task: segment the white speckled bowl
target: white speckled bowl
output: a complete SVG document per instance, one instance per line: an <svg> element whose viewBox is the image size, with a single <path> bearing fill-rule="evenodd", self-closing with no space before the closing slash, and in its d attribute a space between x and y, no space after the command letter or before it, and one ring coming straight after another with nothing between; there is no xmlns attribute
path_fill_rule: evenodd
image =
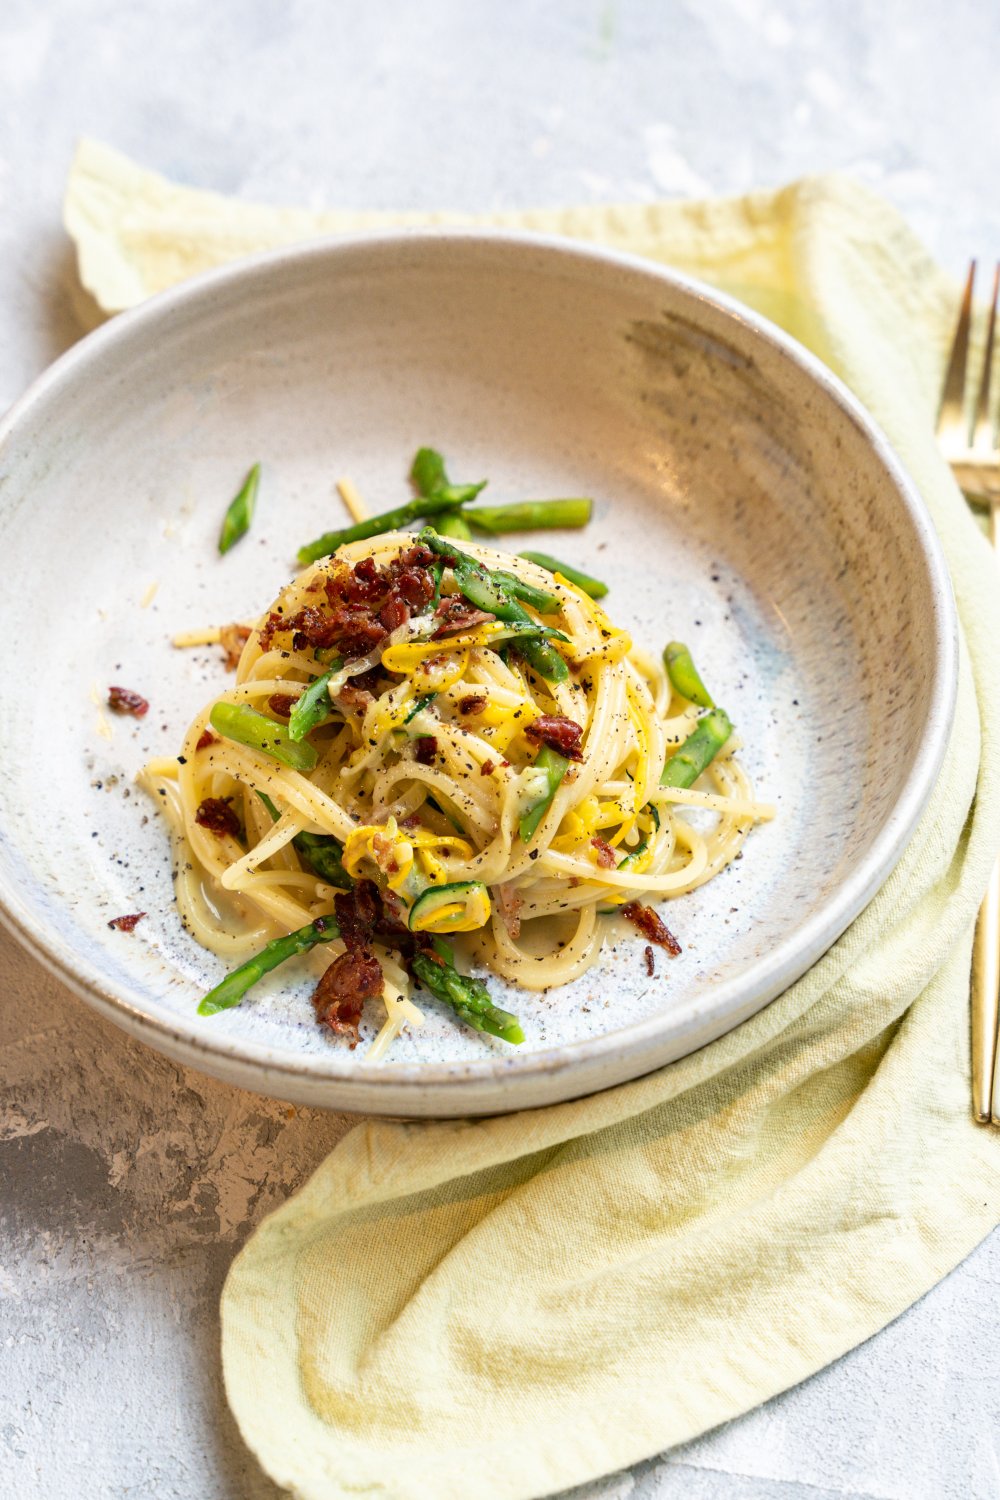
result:
<svg viewBox="0 0 1000 1500"><path fill-rule="evenodd" d="M8 416L0 432L0 512L14 641L0 693L0 894L7 922L38 956L104 1014L171 1056L243 1085L303 1102L400 1115L485 1113L539 1105L606 1087L672 1061L739 1024L803 973L858 913L892 868L931 790L946 740L955 681L955 613L943 561L921 501L880 434L838 381L779 331L703 287L633 259L554 241L508 235L410 233L310 245L243 264L184 285L91 335L54 366ZM224 679L215 649L182 654L168 644L174 631L256 614L286 581L296 545L337 521L334 477L349 473L376 509L398 502L411 453L424 441L442 448L459 478L491 476L491 496L591 493L596 517L587 532L545 537L542 546L608 579L610 613L653 651L671 637L686 638L747 743L742 759L779 818L750 837L742 860L705 888L668 907L685 952L648 981L637 940L622 941L585 977L557 993L510 996L529 1038L519 1050L465 1032L428 1004L428 1024L376 1067L319 1032L312 1018L307 975L287 970L226 1015L200 1020L194 1004L221 969L182 933L173 904L165 830L131 779L150 753L174 753L192 713ZM214 548L222 510L252 459L264 462L259 515L249 539L220 561ZM115 720L113 740L101 738L92 695L113 681L141 690L154 704L145 721ZM150 913L131 936L108 929L108 918L143 908Z"/></svg>

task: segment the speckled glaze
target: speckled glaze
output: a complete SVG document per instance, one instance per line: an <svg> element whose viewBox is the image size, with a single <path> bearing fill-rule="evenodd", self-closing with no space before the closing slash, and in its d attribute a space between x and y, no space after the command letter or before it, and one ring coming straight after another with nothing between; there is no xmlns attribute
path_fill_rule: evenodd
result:
<svg viewBox="0 0 1000 1500"><path fill-rule="evenodd" d="M921 501L872 423L828 372L772 327L703 287L626 257L520 235L411 232L315 245L262 258L185 285L92 335L51 369L9 415L0 434L0 505L8 570L26 596L48 599L47 626L24 645L32 682L46 682L46 735L18 664L0 686L0 897L11 928L87 1000L154 1047L233 1082L302 1102L388 1114L455 1115L535 1106L604 1088L674 1060L728 1030L779 994L833 942L888 875L927 798L943 753L955 687L955 618L947 575ZM586 532L546 537L544 546L608 580L610 614L653 652L669 637L686 638L746 744L741 758L779 818L753 833L738 864L666 912L685 953L647 979L640 942L623 935L582 980L541 997L495 989L522 1018L528 1041L517 1051L463 1031L429 1005L426 1025L374 1068L314 1027L306 971L287 969L231 1013L203 1021L194 1005L221 968L182 933L173 905L165 830L132 779L149 754L173 753L194 710L226 681L215 649L181 654L168 644L174 632L258 613L288 578L295 547L341 514L332 481L347 472L375 509L397 503L411 453L423 441L442 448L459 478L489 475L496 500L529 494L592 493L596 518ZM258 517L249 538L221 561L214 548L222 509L253 460L264 464ZM112 681L141 690L153 705L144 721L116 720L107 740L94 702ZM108 929L108 918L140 909L149 914L131 936Z"/></svg>

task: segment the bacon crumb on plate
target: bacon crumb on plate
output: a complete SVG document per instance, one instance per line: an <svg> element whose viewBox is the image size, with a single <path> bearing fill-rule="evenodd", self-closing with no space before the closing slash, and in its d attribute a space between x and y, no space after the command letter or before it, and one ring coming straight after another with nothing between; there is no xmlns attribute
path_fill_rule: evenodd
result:
<svg viewBox="0 0 1000 1500"><path fill-rule="evenodd" d="M145 698L132 690L119 686L110 686L108 690L108 706L117 713L131 715L138 718L142 717L148 712L149 704Z"/></svg>
<svg viewBox="0 0 1000 1500"><path fill-rule="evenodd" d="M353 946L340 955L328 966L314 990L312 999L318 1021L336 1034L349 1037L351 1051L358 1045L359 1025L365 1000L381 995L383 988L383 974L378 960L369 948Z"/></svg>
<svg viewBox="0 0 1000 1500"><path fill-rule="evenodd" d="M108 924L109 928L118 930L123 932L130 933L134 930L139 921L147 915L146 911L137 913L124 915L109 920Z"/></svg>
<svg viewBox="0 0 1000 1500"><path fill-rule="evenodd" d="M649 941L664 948L674 958L682 952L681 945L652 908L633 900L622 907L622 915L632 922Z"/></svg>
<svg viewBox="0 0 1000 1500"><path fill-rule="evenodd" d="M654 977L655 973L655 956L652 946L646 945L644 949L644 954L647 976Z"/></svg>
<svg viewBox="0 0 1000 1500"><path fill-rule="evenodd" d="M249 626L236 622L220 626L220 644L225 654L225 665L228 670L234 670L238 667L243 649L252 632Z"/></svg>

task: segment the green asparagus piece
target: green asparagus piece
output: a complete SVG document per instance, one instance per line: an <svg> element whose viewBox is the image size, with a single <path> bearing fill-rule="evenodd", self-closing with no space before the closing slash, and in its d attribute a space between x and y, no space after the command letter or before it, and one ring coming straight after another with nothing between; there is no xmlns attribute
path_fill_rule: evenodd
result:
<svg viewBox="0 0 1000 1500"><path fill-rule="evenodd" d="M701 718L692 734L685 740L667 763L660 779L660 784L667 787L686 788L692 786L718 753L725 745L732 734L733 726L725 711L717 707Z"/></svg>
<svg viewBox="0 0 1000 1500"><path fill-rule="evenodd" d="M210 723L223 736L270 756L294 770L302 772L313 770L318 760L318 752L310 743L294 741L285 728L246 704L222 701L215 704L210 715Z"/></svg>
<svg viewBox="0 0 1000 1500"><path fill-rule="evenodd" d="M521 1044L524 1040L524 1033L516 1016L492 1004L487 988L481 981L459 974L452 964L438 960L425 951L417 951L412 961L413 970L420 983L436 997L452 1008L460 1020L475 1030L488 1033L512 1044Z"/></svg>
<svg viewBox="0 0 1000 1500"><path fill-rule="evenodd" d="M557 596L520 579L517 575L501 570L495 570L493 575L509 595L530 605L541 613L557 613L561 606Z"/></svg>
<svg viewBox="0 0 1000 1500"><path fill-rule="evenodd" d="M303 831L293 838L293 847L306 861L316 875L329 884L344 890L352 890L354 883L342 866L343 845L331 835L318 835Z"/></svg>
<svg viewBox="0 0 1000 1500"><path fill-rule="evenodd" d="M438 522L437 529L440 535L453 537L462 540L467 541L472 539L473 534L462 510L456 510L443 513Z"/></svg>
<svg viewBox="0 0 1000 1500"><path fill-rule="evenodd" d="M588 498L521 501L503 505L478 507L466 512L466 519L472 526L494 534L500 534L515 531L560 528L577 528L585 526L591 518L592 500Z"/></svg>
<svg viewBox="0 0 1000 1500"><path fill-rule="evenodd" d="M476 606L504 621L514 624L535 624L520 602L512 597L492 573L473 559L462 553L430 527L426 527L419 533L419 540L448 562L460 590L465 597ZM566 680L568 667L558 652L544 640L529 640L519 643L518 649L523 658L547 680L555 682Z"/></svg>
<svg viewBox="0 0 1000 1500"><path fill-rule="evenodd" d="M265 807L274 822L279 820L280 814L272 799L265 793L255 788L256 794Z"/></svg>
<svg viewBox="0 0 1000 1500"><path fill-rule="evenodd" d="M231 502L226 511L219 539L218 550L223 555L248 531L253 518L259 485L260 467L258 462L250 470L239 492Z"/></svg>
<svg viewBox="0 0 1000 1500"><path fill-rule="evenodd" d="M417 451L411 466L410 479L419 495L429 495L449 484L443 457L438 451L428 447L422 447Z"/></svg>
<svg viewBox="0 0 1000 1500"><path fill-rule="evenodd" d="M473 485L455 485L449 480L443 457L437 450L425 447L418 450L411 466L410 478L419 496L462 493L466 498L466 502L475 498L487 484L485 480ZM466 530L452 534L469 537L471 533Z"/></svg>
<svg viewBox="0 0 1000 1500"><path fill-rule="evenodd" d="M339 841L331 835L316 835L303 831L292 839L293 846L312 868L313 872L329 883L347 891L352 888L354 883L342 866L343 848ZM257 795L270 813L273 821L277 822L280 816L277 808L268 795L255 788Z"/></svg>
<svg viewBox="0 0 1000 1500"><path fill-rule="evenodd" d="M330 665L327 671L317 678L297 700L289 717L288 730L291 740L301 742L309 732L328 717L331 707L331 702L328 689L331 678L343 667L342 659L337 658Z"/></svg>
<svg viewBox="0 0 1000 1500"><path fill-rule="evenodd" d="M675 641L669 643L664 650L663 659L672 686L680 696L690 702L707 709L714 708L714 703L699 674L689 649L684 643Z"/></svg>
<svg viewBox="0 0 1000 1500"><path fill-rule="evenodd" d="M339 927L335 918L331 915L318 917L312 922L286 936L272 940L255 956L230 973L223 981L204 996L198 1007L199 1014L207 1016L236 1005L250 988L266 974L290 958L320 943L326 943L339 937Z"/></svg>
<svg viewBox="0 0 1000 1500"><path fill-rule="evenodd" d="M609 592L607 584L548 554L532 551L523 551L518 555L553 573L558 572L594 600L603 597Z"/></svg>
<svg viewBox="0 0 1000 1500"><path fill-rule="evenodd" d="M649 836L647 836L619 861L617 868L620 870L630 868L646 851L649 844ZM655 804L647 804L643 810L649 814L654 824L654 830L658 831L660 826L660 817Z"/></svg>
<svg viewBox="0 0 1000 1500"><path fill-rule="evenodd" d="M542 746L534 762L534 768L545 771L547 779L547 788L534 805L520 819L519 828L521 839L525 844L529 843L544 816L548 810L569 765L569 761L547 746Z"/></svg>
<svg viewBox="0 0 1000 1500"><path fill-rule="evenodd" d="M481 485L447 486L429 495L421 495L400 506L337 531L331 531L299 549L298 561L304 565L331 554L344 544L365 539L404 527L418 520L457 509L474 497L482 489Z"/></svg>

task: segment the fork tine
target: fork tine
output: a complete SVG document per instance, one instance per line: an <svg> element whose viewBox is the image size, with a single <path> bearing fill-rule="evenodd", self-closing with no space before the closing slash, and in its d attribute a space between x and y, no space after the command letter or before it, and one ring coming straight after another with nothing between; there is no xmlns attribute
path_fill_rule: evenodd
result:
<svg viewBox="0 0 1000 1500"><path fill-rule="evenodd" d="M1000 262L994 272L992 300L989 315L986 341L972 446L988 453L993 447L992 424L990 418L990 393L995 329L998 299L1000 292Z"/></svg>
<svg viewBox="0 0 1000 1500"><path fill-rule="evenodd" d="M937 427L940 433L946 425L961 424L964 411L964 399L976 261L972 259L963 296L959 318L952 345L947 374L939 411Z"/></svg>

